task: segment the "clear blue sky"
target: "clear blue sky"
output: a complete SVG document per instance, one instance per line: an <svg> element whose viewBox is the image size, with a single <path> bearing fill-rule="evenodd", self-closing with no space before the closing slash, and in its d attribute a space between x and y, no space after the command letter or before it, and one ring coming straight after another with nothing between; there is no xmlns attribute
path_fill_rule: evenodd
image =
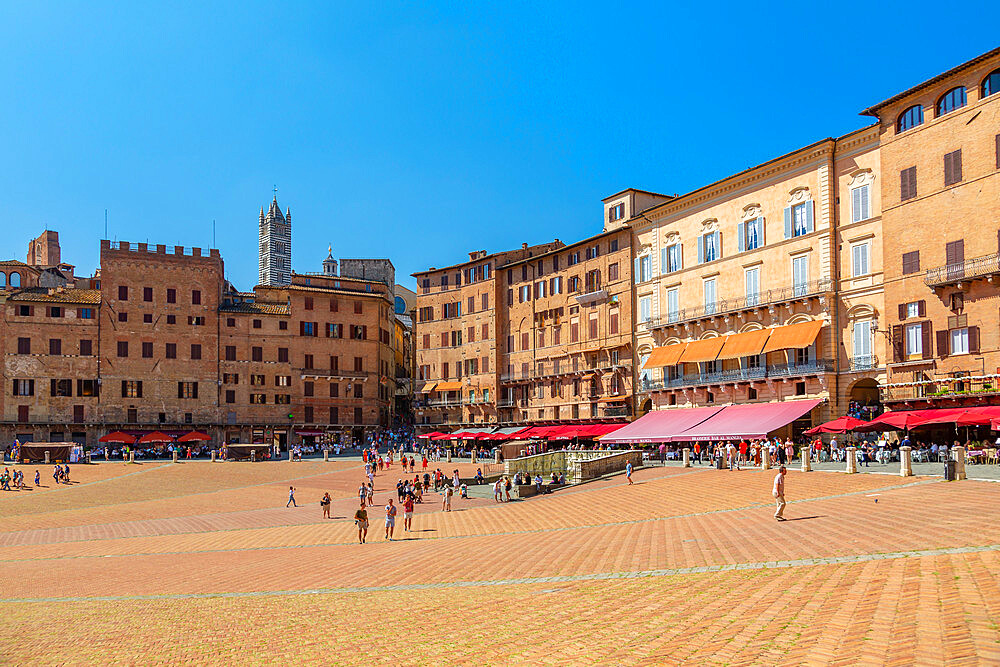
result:
<svg viewBox="0 0 1000 667"><path fill-rule="evenodd" d="M208 247L214 218L229 277L244 290L257 281L257 216L277 183L279 204L293 209L293 268L317 271L331 241L336 257L389 256L403 285L414 270L460 261L471 249L497 250L529 242L577 239L600 231L601 198L629 186L669 193L684 192L827 136L836 136L871 122L857 111L998 45L998 4L982 3L952 12L918 1L828 7L826 3L655 3L608 7L585 3L231 3L17 2L0 5L4 36L0 44L3 230L0 257L24 259L27 240L47 228L60 231L64 258L89 275L96 267L107 207L112 239Z"/></svg>

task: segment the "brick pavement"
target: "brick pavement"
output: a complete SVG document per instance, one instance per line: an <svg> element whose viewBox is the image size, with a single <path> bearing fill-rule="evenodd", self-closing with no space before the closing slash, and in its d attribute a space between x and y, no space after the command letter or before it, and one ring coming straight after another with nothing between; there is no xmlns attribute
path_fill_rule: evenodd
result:
<svg viewBox="0 0 1000 667"><path fill-rule="evenodd" d="M328 468L310 464L270 464L272 471L234 465L192 467L166 498L143 490L140 517L112 502L119 488L134 490L137 479L156 484L167 471L109 480L88 487L89 517L80 510L4 506L0 550L0 615L28 632L0 640L4 657L42 662L242 659L251 662L282 658L311 662L430 662L452 661L650 664L678 662L745 663L914 662L996 661L998 643L1000 532L993 484L829 473L790 473L788 523L770 519L769 474L658 467L639 471L631 489L615 477L532 500L498 506L490 500L455 501L455 513L440 513L438 504L425 505L414 520L417 531L394 543L382 542L380 521L374 521L369 544L359 546L349 519L319 520L318 506L286 510L259 496L278 492L293 473L303 477L295 485L351 489L359 475L356 465ZM217 512L182 511L207 497L218 500ZM87 627L87 653L80 653L69 628ZM354 501L349 496L335 502L333 515L348 517ZM407 603L419 609L408 625L397 620ZM360 607L374 622L351 627ZM407 641L396 642L397 629L405 631ZM90 494L103 485L105 500Z"/></svg>

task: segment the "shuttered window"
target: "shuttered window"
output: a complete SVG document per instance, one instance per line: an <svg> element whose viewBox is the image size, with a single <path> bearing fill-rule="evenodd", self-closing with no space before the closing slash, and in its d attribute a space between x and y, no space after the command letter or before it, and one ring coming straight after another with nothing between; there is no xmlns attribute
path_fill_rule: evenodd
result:
<svg viewBox="0 0 1000 667"><path fill-rule="evenodd" d="M917 185L916 180L917 178L916 167L914 166L909 168L905 169L900 172L900 199L903 201L917 197Z"/></svg>
<svg viewBox="0 0 1000 667"><path fill-rule="evenodd" d="M852 202L852 222L857 222L865 220L871 217L870 210L870 189L869 185L864 185L851 190Z"/></svg>
<svg viewBox="0 0 1000 667"><path fill-rule="evenodd" d="M949 186L962 181L962 169L961 150L957 150L944 155L944 185Z"/></svg>
<svg viewBox="0 0 1000 667"><path fill-rule="evenodd" d="M958 240L946 244L946 264L956 264L964 262L964 240Z"/></svg>
<svg viewBox="0 0 1000 667"><path fill-rule="evenodd" d="M865 276L869 274L869 243L862 243L852 246L852 273L853 277Z"/></svg>
<svg viewBox="0 0 1000 667"><path fill-rule="evenodd" d="M913 251L902 254L902 273L905 275L919 272L920 268L920 264L919 251Z"/></svg>

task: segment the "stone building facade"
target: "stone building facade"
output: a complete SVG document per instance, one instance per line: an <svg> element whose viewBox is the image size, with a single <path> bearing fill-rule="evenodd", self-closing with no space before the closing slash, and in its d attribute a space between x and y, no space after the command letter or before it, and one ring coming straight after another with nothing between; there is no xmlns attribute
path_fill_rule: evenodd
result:
<svg viewBox="0 0 1000 667"><path fill-rule="evenodd" d="M649 208L629 222L634 232L637 354L640 371L638 410L745 402L769 402L797 398L826 399L816 418L843 411L856 383L865 386L884 378L884 352L872 329L882 309L878 198L872 196L879 172L877 135L871 127L837 139L827 139L700 189Z"/></svg>

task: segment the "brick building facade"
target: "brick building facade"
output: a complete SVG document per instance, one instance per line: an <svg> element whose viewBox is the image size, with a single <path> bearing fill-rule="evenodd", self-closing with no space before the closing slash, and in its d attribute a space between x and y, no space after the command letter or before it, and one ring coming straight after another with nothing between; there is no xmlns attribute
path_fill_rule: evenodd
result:
<svg viewBox="0 0 1000 667"><path fill-rule="evenodd" d="M38 271L27 265L4 263L5 276L18 271L22 285L1 292L0 353L4 361L0 438L30 440L70 439L91 444L109 430L205 430L217 441L287 443L312 440L361 438L365 430L393 423L394 325L391 285L349 278L291 274L289 286L257 286L253 292L235 292L224 278L224 264L218 251L102 241L99 278L77 282L97 289L36 286Z"/></svg>
<svg viewBox="0 0 1000 667"><path fill-rule="evenodd" d="M931 407L997 399L1000 376L1000 287L996 284L1000 274L1000 69L1000 49L995 49L876 105L864 112L877 118L882 168L881 195L883 203L882 236L885 265L886 326L883 331L892 347L889 380L882 393L890 407Z"/></svg>

